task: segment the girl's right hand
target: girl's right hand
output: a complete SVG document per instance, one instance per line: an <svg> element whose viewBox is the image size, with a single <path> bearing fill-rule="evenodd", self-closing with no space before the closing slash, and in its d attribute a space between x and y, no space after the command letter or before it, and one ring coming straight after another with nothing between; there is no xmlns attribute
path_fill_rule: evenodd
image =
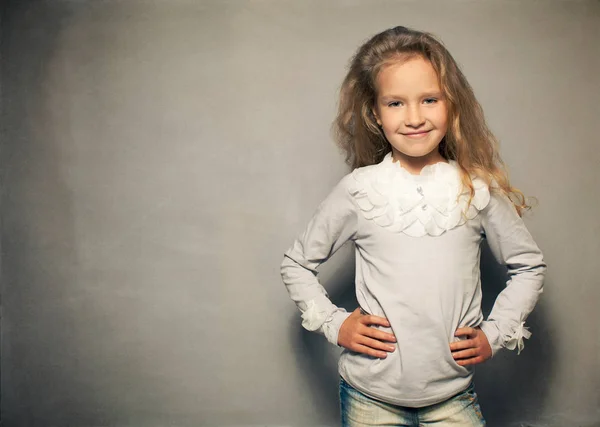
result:
<svg viewBox="0 0 600 427"><path fill-rule="evenodd" d="M391 327L386 318L372 315L362 315L359 307L341 324L338 336L338 344L347 349L356 352L383 359L387 357L387 352L393 352L395 347L385 342L396 342L395 336L372 327L369 325L378 325L386 327Z"/></svg>

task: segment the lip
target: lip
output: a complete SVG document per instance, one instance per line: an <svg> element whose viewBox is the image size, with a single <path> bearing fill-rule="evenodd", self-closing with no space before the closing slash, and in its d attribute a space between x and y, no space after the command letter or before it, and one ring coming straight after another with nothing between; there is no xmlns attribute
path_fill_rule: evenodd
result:
<svg viewBox="0 0 600 427"><path fill-rule="evenodd" d="M403 135L409 138L416 139L422 138L424 137L432 131L428 130L427 131L415 132L407 133L403 133Z"/></svg>

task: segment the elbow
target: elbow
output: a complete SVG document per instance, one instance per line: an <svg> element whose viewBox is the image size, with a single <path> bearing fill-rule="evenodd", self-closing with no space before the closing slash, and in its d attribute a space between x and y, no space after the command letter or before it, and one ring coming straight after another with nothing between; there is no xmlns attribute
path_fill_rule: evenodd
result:
<svg viewBox="0 0 600 427"><path fill-rule="evenodd" d="M543 259L541 258L539 263L531 266L530 270L530 274L532 286L537 293L539 299L539 295L543 293L543 288L547 270L547 266Z"/></svg>
<svg viewBox="0 0 600 427"><path fill-rule="evenodd" d="M540 288L542 287L544 279L545 279L547 272L547 264L544 259L542 253L540 252L539 258L540 256L539 262L536 267L537 272L537 276L539 277L541 283L540 284Z"/></svg>
<svg viewBox="0 0 600 427"><path fill-rule="evenodd" d="M280 265L280 274L284 282L288 272L291 265L290 258L286 255L284 255L283 259Z"/></svg>
<svg viewBox="0 0 600 427"><path fill-rule="evenodd" d="M297 279L298 277L302 277L303 273L306 268L300 263L291 257L286 253L281 263L280 268L280 274L283 280L286 285L292 281Z"/></svg>
<svg viewBox="0 0 600 427"><path fill-rule="evenodd" d="M547 265L544 258L543 254L538 248L538 250L530 260L529 265L523 266L529 273L539 284L540 291L543 285L543 282L546 276L547 270Z"/></svg>
<svg viewBox="0 0 600 427"><path fill-rule="evenodd" d="M538 263L532 264L530 268L530 274L533 279L538 291L541 293L543 289L543 285L546 275L547 270L547 266L540 253L540 258Z"/></svg>

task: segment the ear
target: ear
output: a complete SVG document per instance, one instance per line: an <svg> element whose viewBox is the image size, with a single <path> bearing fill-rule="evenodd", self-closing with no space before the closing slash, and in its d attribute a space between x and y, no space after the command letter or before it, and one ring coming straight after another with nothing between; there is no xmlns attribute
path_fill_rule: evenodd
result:
<svg viewBox="0 0 600 427"><path fill-rule="evenodd" d="M381 121L376 107L373 107L372 109L372 113L375 118L378 125L381 126L382 126L382 122Z"/></svg>

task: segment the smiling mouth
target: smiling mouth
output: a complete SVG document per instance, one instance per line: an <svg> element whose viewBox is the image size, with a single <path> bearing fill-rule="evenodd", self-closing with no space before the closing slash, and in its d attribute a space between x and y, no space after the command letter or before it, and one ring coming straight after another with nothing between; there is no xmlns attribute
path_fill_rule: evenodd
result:
<svg viewBox="0 0 600 427"><path fill-rule="evenodd" d="M403 133L403 135L408 137L411 138L418 138L422 137L426 135L431 131L429 130L425 131L415 132L407 133Z"/></svg>

